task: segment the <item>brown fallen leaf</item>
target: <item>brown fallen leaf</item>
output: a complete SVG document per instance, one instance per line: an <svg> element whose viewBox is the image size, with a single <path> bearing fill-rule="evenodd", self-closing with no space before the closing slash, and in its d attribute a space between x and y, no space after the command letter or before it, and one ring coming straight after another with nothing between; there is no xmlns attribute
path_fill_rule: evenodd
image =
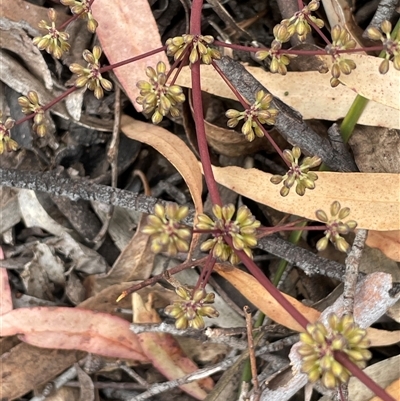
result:
<svg viewBox="0 0 400 401"><path fill-rule="evenodd" d="M197 365L186 356L175 339L170 334L160 333L145 332L138 335L143 351L157 369L170 380L177 379L198 369ZM150 293L146 304L138 293L132 294L133 318L134 323L158 323L162 321L153 306L153 298ZM190 383L180 386L181 389L197 399L203 400L208 394L203 389L211 390L213 386L213 380L209 377L198 381Z"/></svg>
<svg viewBox="0 0 400 401"><path fill-rule="evenodd" d="M318 179L315 190L305 192L305 196L299 197L293 189L285 199L279 194L280 186L270 183L271 174L255 169L246 169L238 167L213 167L214 176L217 182L253 200L283 212L300 216L315 220L315 212L319 209L328 211L332 202L336 200L340 202L342 206L349 207L351 211L350 217L358 222L358 228L382 231L400 230L400 218L392 218L399 215L400 205L400 176L396 174L318 172Z"/></svg>
<svg viewBox="0 0 400 401"><path fill-rule="evenodd" d="M39 347L48 348L81 350L111 357L132 359L136 361L149 362L146 357L135 334L129 330L129 323L125 320L109 314L78 308L56 307L33 307L16 309L0 317L0 336L8 336L18 334L23 341Z"/></svg>
<svg viewBox="0 0 400 401"><path fill-rule="evenodd" d="M335 121L346 116L355 98L353 90L343 84L333 89L330 85L331 74L322 74L316 71L296 72L289 72L284 76L270 73L259 67L244 66L250 73L275 96L296 110L306 119L321 119ZM359 120L359 124L392 128L400 128L400 124L398 108L389 107L382 103L369 102ZM201 76L202 90L222 97L237 100L233 93L212 66L201 65ZM189 67L184 67L178 77L176 84L186 87L191 88L191 73ZM395 97L398 86L392 84ZM383 93L385 93L388 85L385 85Z"/></svg>
<svg viewBox="0 0 400 401"><path fill-rule="evenodd" d="M386 256L396 261L400 262L400 231L368 231L368 236L366 242L366 244L372 248L376 248L381 250Z"/></svg>
<svg viewBox="0 0 400 401"><path fill-rule="evenodd" d="M149 145L156 149L160 153L169 160L179 172L187 184L193 200L197 214L202 212L202 174L196 158L194 154L180 138L161 127L148 123L135 120L126 115L122 115L121 120L121 131L128 137Z"/></svg>
<svg viewBox="0 0 400 401"><path fill-rule="evenodd" d="M9 352L2 354L0 358L1 374L1 378L0 393L3 399L13 400L23 396L30 391L44 384L64 371L74 363L84 357L85 353L80 351L46 349L35 347L25 343L20 343L12 348Z"/></svg>
<svg viewBox="0 0 400 401"><path fill-rule="evenodd" d="M115 0L111 1L103 0L96 0L92 5L93 14L99 25L96 31L100 41L102 48L110 63L113 64L142 54L161 47L162 45L158 28L149 4L148 0ZM135 84L140 80L148 80L145 71L147 66L155 66L158 61L162 61L169 67L169 61L164 51L151 56L137 61L128 65L116 68L114 72L132 103L139 112L143 108L135 102L139 94L139 91Z"/></svg>
<svg viewBox="0 0 400 401"><path fill-rule="evenodd" d="M296 331L303 331L302 327L269 293L253 276L239 269L232 266L227 267L220 264L216 264L213 270L228 281L244 296L259 309L270 318L276 322ZM283 294L288 299L290 303L298 309L309 321L313 322L317 320L320 315L320 312L301 303L289 295Z"/></svg>

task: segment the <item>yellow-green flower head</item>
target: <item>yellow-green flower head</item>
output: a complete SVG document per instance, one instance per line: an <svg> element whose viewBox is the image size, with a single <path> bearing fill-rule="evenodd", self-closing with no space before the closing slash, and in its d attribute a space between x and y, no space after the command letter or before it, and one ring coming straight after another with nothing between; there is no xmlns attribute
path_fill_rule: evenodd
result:
<svg viewBox="0 0 400 401"><path fill-rule="evenodd" d="M373 40L380 40L385 48L385 58L380 65L379 70L381 74L385 74L388 72L390 63L389 62L390 59L393 59L393 64L395 69L400 70L400 30L397 31L396 36L392 38L391 34L392 30L392 24L388 21L383 21L381 24L381 30L375 27L368 28L367 33L368 37Z"/></svg>
<svg viewBox="0 0 400 401"><path fill-rule="evenodd" d="M287 27L287 34L285 35L282 34L281 37L285 38L290 34L289 38L296 34L300 41L304 41L312 29L309 22L310 21L315 24L318 28L322 28L324 24L322 20L315 17L311 13L319 8L319 1L313 0L301 10L295 13L292 18L283 20L280 25L283 25ZM277 35L274 36L277 38Z"/></svg>
<svg viewBox="0 0 400 401"><path fill-rule="evenodd" d="M180 116L180 112L176 105L185 101L185 96L181 87L177 85L168 85L167 83L166 64L159 61L155 69L151 67L147 67L146 71L149 81L142 80L137 83L137 86L140 90L140 95L136 100L143 108L143 112L146 114L152 114L152 122L156 124L160 123L164 117L169 113L174 117Z"/></svg>
<svg viewBox="0 0 400 401"><path fill-rule="evenodd" d="M241 130L249 142L254 141L255 136L262 137L264 136L264 131L257 125L257 120L262 124L267 124L271 125L275 124L275 120L278 113L276 109L271 108L270 104L272 100L272 95L268 94L261 90L256 93L256 100L251 106L251 107L242 112L234 109L229 109L225 114L229 119L227 123L228 127L232 128L236 127L240 120L245 120Z"/></svg>
<svg viewBox="0 0 400 401"><path fill-rule="evenodd" d="M214 318L219 316L218 311L211 305L214 301L215 295L212 293L206 293L205 289L190 290L184 287L177 287L176 292L181 299L166 307L164 312L168 315L176 319L175 326L179 329L193 328L196 329L203 329L205 325L204 317Z"/></svg>
<svg viewBox="0 0 400 401"><path fill-rule="evenodd" d="M204 214L198 215L198 221L196 228L202 230L212 230L212 238L204 242L201 246L201 250L205 252L211 251L214 257L224 261L228 260L233 264L237 264L240 260L232 248L224 240L225 235L232 237L233 247L237 250L243 250L248 256L252 258L252 253L251 249L257 245L256 231L260 224L251 213L249 209L244 205L239 208L236 215L236 219L232 220L235 213L235 208L233 204L229 204L224 206L214 205L212 210L215 217L214 220Z"/></svg>
<svg viewBox="0 0 400 401"><path fill-rule="evenodd" d="M3 154L4 150L8 152L14 151L18 149L18 143L14 140L11 138L11 134L10 131L13 127L15 122L12 118L7 118L4 122L2 116L2 112L0 112L0 155Z"/></svg>
<svg viewBox="0 0 400 401"><path fill-rule="evenodd" d="M70 49L70 44L67 42L69 38L69 34L65 32L58 31L55 23L57 16L55 9L50 8L48 11L48 16L51 22L50 25L44 20L40 21L38 25L42 29L48 31L47 35L35 37L33 40L33 44L39 48L39 50L46 50L50 54L52 54L55 58L60 59L62 55Z"/></svg>
<svg viewBox="0 0 400 401"><path fill-rule="evenodd" d="M331 31L332 41L331 45L326 46L325 50L332 56L333 63L331 69L332 78L330 82L332 87L336 87L340 83L339 78L341 73L348 75L357 67L354 61L350 59L346 59L343 55L337 53L337 50L343 50L352 49L356 47L356 42L352 38L347 30L339 25L335 25Z"/></svg>
<svg viewBox="0 0 400 401"><path fill-rule="evenodd" d="M87 27L90 32L95 33L98 23L94 18L92 14L90 0L79 0L81 1L73 0L61 0L62 4L70 7L72 13L87 21Z"/></svg>
<svg viewBox="0 0 400 401"><path fill-rule="evenodd" d="M155 205L154 215L149 215L147 219L147 223L142 230L143 233L150 235L151 241L151 248L153 252L158 253L163 251L172 256L176 255L179 252L187 252L189 249L189 241L191 237L191 230L180 223L188 214L189 210L187 206L179 206L173 203L168 203L166 207L159 204Z"/></svg>
<svg viewBox="0 0 400 401"><path fill-rule="evenodd" d="M191 64L196 62L200 59L205 64L211 64L213 59L220 59L220 54L217 50L208 46L214 42L214 38L209 35L198 35L184 34L184 35L168 39L166 42L167 46L167 54L174 57L175 60L182 59L185 52L189 50L189 60Z"/></svg>
<svg viewBox="0 0 400 401"><path fill-rule="evenodd" d="M347 253L351 247L342 236L340 236L348 233L356 228L358 222L351 220L344 222L342 220L348 217L350 213L350 209L348 207L342 208L338 201L334 201L330 208L330 217L322 210L317 210L316 215L317 219L326 224L327 228L324 234L326 235L317 242L316 246L318 251L324 250L327 246L329 241L331 241L339 251Z"/></svg>
<svg viewBox="0 0 400 401"><path fill-rule="evenodd" d="M315 172L309 170L321 164L321 160L318 156L309 157L305 157L301 163L298 162L301 155L301 149L296 146L289 150L287 149L283 151L283 156L290 166L288 171L284 176L278 175L272 176L270 180L273 184L280 184L283 180L283 186L280 192L281 196L287 196L295 183L296 185L296 193L302 197L307 189L315 189L315 181L319 178Z"/></svg>
<svg viewBox="0 0 400 401"><path fill-rule="evenodd" d="M40 137L44 136L47 132L47 122L45 118L44 111L43 107L40 105L38 96L35 91L29 91L27 96L23 96L18 98L18 103L22 108L22 112L27 115L34 113L35 115L33 119L34 123L33 125L33 129Z"/></svg>
<svg viewBox="0 0 400 401"><path fill-rule="evenodd" d="M75 82L76 87L80 88L86 86L90 90L94 91L94 95L98 100L104 96L104 90L109 91L112 89L112 83L108 80L102 77L102 75L100 72L100 59L102 52L101 48L98 46L93 46L93 53L86 49L83 53L83 57L86 62L88 66L84 67L79 64L75 63L70 66L70 71L77 75L78 77Z"/></svg>
<svg viewBox="0 0 400 401"><path fill-rule="evenodd" d="M271 49L267 50L263 50L256 52L255 57L260 60L264 60L265 58L270 57L271 61L269 67L271 73L278 73L281 75L287 75L287 67L289 64L291 59L296 57L296 55L288 54L281 53L282 41L286 41L287 35L292 36L287 33L286 37L281 31L287 30L287 26L280 24L282 25L277 25L274 29L274 33L276 31L280 36L274 40L271 45ZM280 29L275 29L277 27Z"/></svg>
<svg viewBox="0 0 400 401"><path fill-rule="evenodd" d="M330 314L328 318L329 327L326 327L320 322L308 325L306 332L300 334L300 340L301 344L298 352L302 358L302 372L308 375L309 381L313 383L320 379L322 384L328 388L334 388L349 380L350 373L345 367L335 360L334 351L340 351L347 354L348 358L360 368L364 368L367 360L372 356L368 349L369 343L366 337L366 331L358 326L354 321L353 317L349 315L345 315L340 318L334 314Z"/></svg>

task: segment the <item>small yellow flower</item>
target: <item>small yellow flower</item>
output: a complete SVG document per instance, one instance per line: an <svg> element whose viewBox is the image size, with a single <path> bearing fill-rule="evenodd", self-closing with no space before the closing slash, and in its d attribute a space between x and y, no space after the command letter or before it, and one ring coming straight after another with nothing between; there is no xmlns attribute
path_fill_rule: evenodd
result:
<svg viewBox="0 0 400 401"><path fill-rule="evenodd" d="M152 114L152 122L155 124L159 124L168 113L175 117L179 116L180 112L176 105L185 101L185 95L184 95L181 87L177 85L168 85L167 82L166 66L164 62L159 62L156 67L156 71L151 67L147 67L146 74L149 78L149 81L138 81L137 86L140 90L140 95L136 100L139 104L143 106L143 112L146 114Z"/></svg>
<svg viewBox="0 0 400 401"><path fill-rule="evenodd" d="M296 34L300 41L304 41L312 29L309 23L309 21L313 22L318 28L322 28L324 26L324 22L322 20L315 17L311 13L319 8L319 1L313 0L301 10L295 13L292 18L283 20L280 24L287 27L287 31L290 36Z"/></svg>
<svg viewBox="0 0 400 401"><path fill-rule="evenodd" d="M18 103L22 108L22 112L27 115L34 113L35 115L33 119L34 123L32 128L40 137L44 136L47 132L47 122L45 118L44 111L41 105L40 105L38 96L35 91L29 91L27 96L23 96L18 98Z"/></svg>
<svg viewBox="0 0 400 401"><path fill-rule="evenodd" d="M355 229L357 225L357 221L351 220L344 222L341 220L347 218L350 213L350 209L348 207L342 208L338 201L334 201L330 208L330 219L323 210L316 210L316 218L326 224L327 228L324 234L326 235L317 242L316 246L318 251L324 250L327 246L329 241L331 241L339 251L347 253L351 246L347 242L341 235L346 234Z"/></svg>
<svg viewBox="0 0 400 401"><path fill-rule="evenodd" d="M358 326L354 321L353 317L349 315L345 315L340 318L334 314L330 314L328 318L329 327L326 327L320 322L308 325L306 332L300 334L300 339L301 345L298 352L302 357L302 372L308 375L309 381L313 383L320 379L322 384L328 388L334 388L343 383L347 383L350 377L350 373L345 367L335 360L334 351L340 351L346 353L349 359L359 367L364 368L367 360L372 356L368 348L369 342L366 338L366 331Z"/></svg>
<svg viewBox="0 0 400 401"><path fill-rule="evenodd" d="M243 250L252 259L252 253L251 249L257 245L256 230L260 225L260 222L256 220L247 207L243 205L238 209L235 220L232 219L235 212L235 208L233 204L229 204L222 207L218 205L214 205L212 210L216 219L214 220L204 214L198 215L198 221L196 228L202 230L210 230L212 233L212 238L204 242L201 246L201 250L205 252L211 251L214 257L224 261L228 260L233 264L237 264L240 260L232 248L224 240L225 235L232 237L233 247L238 250Z"/></svg>
<svg viewBox="0 0 400 401"><path fill-rule="evenodd" d="M184 34L184 35L168 39L166 42L167 46L167 54L170 56L174 56L175 61L183 57L183 55L186 51L190 51L189 56L189 62L192 64L200 59L205 64L211 64L212 60L221 58L220 54L217 50L208 46L214 42L214 38L209 35L198 35Z"/></svg>
<svg viewBox="0 0 400 401"><path fill-rule="evenodd" d="M211 293L208 293L202 288L195 290L197 291L190 290L184 287L177 287L176 292L181 299L166 307L164 312L168 315L176 319L175 326L179 329L193 328L196 329L203 329L205 325L203 317L207 317L211 318L220 316L218 312L213 306L209 305L214 303L215 294Z"/></svg>
<svg viewBox="0 0 400 401"><path fill-rule="evenodd" d="M154 215L149 215L147 219L147 223L142 230L143 233L150 235L151 243L151 248L153 252L158 253L164 251L169 255L173 256L177 254L177 252L187 252L189 249L189 242L191 235L191 230L180 223L188 214L189 210L188 207L184 206L180 207L173 203L168 203L166 207L156 203Z"/></svg>
<svg viewBox="0 0 400 401"><path fill-rule="evenodd" d="M94 91L94 95L98 100L104 96L104 90L109 91L112 89L112 83L108 80L102 77L102 75L100 72L100 62L99 62L102 52L101 48L98 46L93 46L93 53L86 49L83 53L83 57L86 62L88 66L84 67L79 64L75 63L70 66L70 71L77 75L78 77L75 82L76 87L80 88L86 86L90 90Z"/></svg>
<svg viewBox="0 0 400 401"><path fill-rule="evenodd" d="M381 25L381 30L375 27L368 28L367 33L368 37L373 40L380 40L385 48L385 58L380 65L379 70L381 74L385 74L388 72L390 63L389 62L390 59L393 59L393 64L395 69L400 70L400 30L398 30L396 36L392 38L391 36L392 26L389 21L383 21Z"/></svg>
<svg viewBox="0 0 400 401"><path fill-rule="evenodd" d="M265 92L261 90L256 93L256 100L251 106L251 107L242 112L232 109L227 110L226 115L229 119L227 123L228 127L233 128L243 119L245 122L242 127L241 131L249 142L254 141L255 136L262 137L265 135L258 125L255 119L257 119L262 124L267 124L271 125L275 124L275 119L278 113L276 109L271 108L270 104L272 100L272 95L263 93Z"/></svg>
<svg viewBox="0 0 400 401"><path fill-rule="evenodd" d="M332 87L337 87L340 83L339 78L342 73L348 75L356 68L356 64L353 60L345 58L343 55L337 53L337 50L343 50L352 49L356 47L356 43L351 37L347 30L339 25L337 25L332 28L331 34L332 38L332 44L325 47L328 54L332 56L333 62L331 69L332 78L330 82Z"/></svg>
<svg viewBox="0 0 400 401"><path fill-rule="evenodd" d="M287 196L289 193L292 186L296 183L296 193L302 197L307 189L315 189L315 181L319 178L315 172L309 170L320 165L321 159L316 156L303 158L302 164L298 162L301 155L300 147L294 146L291 151L287 149L283 151L283 156L290 166L289 170L284 176L278 175L272 176L270 180L273 184L280 184L283 180L283 186L280 192L281 196Z"/></svg>
<svg viewBox="0 0 400 401"><path fill-rule="evenodd" d="M10 131L13 127L15 122L12 118L8 118L3 122L2 116L2 112L0 112L0 154L3 154L4 150L8 152L14 151L18 149L18 143L14 140L11 138L11 134Z"/></svg>
<svg viewBox="0 0 400 401"><path fill-rule="evenodd" d="M97 29L98 23L94 18L92 14L90 2L89 0L83 0L79 1L73 0L61 0L62 4L70 7L72 13L87 21L87 27L90 32L94 33Z"/></svg>
<svg viewBox="0 0 400 401"><path fill-rule="evenodd" d="M70 49L70 44L67 42L69 38L69 34L65 32L61 32L57 30L55 22L57 17L56 11L51 8L48 11L48 16L51 22L50 26L45 20L40 21L38 25L41 29L49 31L46 35L42 36L35 37L33 40L33 44L41 50L46 50L50 54L52 54L55 58L60 59L62 55Z"/></svg>

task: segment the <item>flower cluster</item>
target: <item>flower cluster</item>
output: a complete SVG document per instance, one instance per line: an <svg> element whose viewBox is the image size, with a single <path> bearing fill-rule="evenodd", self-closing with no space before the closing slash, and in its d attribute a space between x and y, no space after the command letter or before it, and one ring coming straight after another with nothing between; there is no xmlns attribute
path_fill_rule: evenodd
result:
<svg viewBox="0 0 400 401"><path fill-rule="evenodd" d="M98 100L104 96L104 90L109 91L112 89L112 83L108 80L102 77L100 70L100 62L99 62L102 52L101 48L98 46L93 46L93 53L86 49L83 53L84 60L88 63L86 67L81 66L80 64L74 63L69 67L71 72L72 72L78 76L75 82L76 87L80 88L86 86L90 90L94 91L94 95Z"/></svg>
<svg viewBox="0 0 400 401"><path fill-rule="evenodd" d="M250 257L252 257L252 252L250 248L257 246L256 230L261 224L257 221L246 206L242 206L238 209L235 220L231 220L236 210L234 204L229 204L222 207L218 205L214 205L212 210L216 219L214 220L204 214L198 216L198 221L196 228L202 230L208 230L212 232L212 238L204 242L201 246L201 250L205 252L212 251L213 256L224 261L228 260L233 264L237 264L240 260L233 249L225 242L224 236L231 236L234 249L238 250L242 250Z"/></svg>
<svg viewBox="0 0 400 401"><path fill-rule="evenodd" d="M193 328L196 329L203 329L205 325L203 317L207 317L211 318L220 316L219 315L218 311L211 305L214 301L215 296L214 293L208 293L203 289L201 288L194 291L183 287L179 287L175 291L181 299L166 307L164 312L168 315L176 319L175 326L179 329Z"/></svg>
<svg viewBox="0 0 400 401"><path fill-rule="evenodd" d="M97 29L98 23L93 17L91 9L91 5L92 1L88 0L83 0L79 1L73 0L60 0L63 5L70 7L72 13L79 16L81 18L87 20L87 27L90 32L94 33Z"/></svg>
<svg viewBox="0 0 400 401"><path fill-rule="evenodd" d="M319 8L320 2L317 0L313 0L301 10L295 13L294 16L289 19L282 20L281 24L287 27L288 32L291 37L296 33L300 41L305 41L306 37L311 31L311 27L309 21L315 24L318 28L322 28L324 26L324 22L310 14Z"/></svg>
<svg viewBox="0 0 400 401"><path fill-rule="evenodd" d="M272 100L272 95L263 93L265 92L261 90L256 93L255 100L251 107L242 112L232 109L227 110L226 115L229 119L227 123L228 127L232 128L236 127L240 120L244 120L245 122L242 127L241 131L245 136L247 140L251 142L255 139L255 136L261 137L265 136L262 130L257 124L257 120L262 124L274 125L278 110L270 108L270 103Z"/></svg>
<svg viewBox="0 0 400 401"><path fill-rule="evenodd" d="M188 214L189 209L185 206L180 207L173 203L168 203L166 207L156 203L154 215L149 215L147 219L147 223L142 230L142 232L151 236L151 250L156 253L164 251L169 255L173 256L177 254L177 252L187 252L189 249L189 242L191 235L191 230L180 223Z"/></svg>
<svg viewBox="0 0 400 401"><path fill-rule="evenodd" d="M57 16L55 9L50 8L48 11L48 16L51 22L50 25L44 20L41 20L38 25L41 29L48 31L47 35L35 37L33 40L33 44L41 50L46 50L50 54L52 54L55 58L60 59L65 52L69 51L71 45L67 42L69 38L69 34L65 32L60 32L56 27L55 23Z"/></svg>
<svg viewBox="0 0 400 401"><path fill-rule="evenodd" d="M290 40L291 34L289 33L288 26L284 24L279 24L274 27L273 32L275 38L272 42L270 50L264 50L258 51L255 55L257 59L262 60L268 57L271 57L271 61L269 69L273 73L278 73L282 75L286 75L287 71L287 66L290 63L290 59L297 56L286 54L281 53L282 44Z"/></svg>
<svg viewBox="0 0 400 401"><path fill-rule="evenodd" d="M176 105L185 101L185 95L184 95L181 87L177 85L168 85L167 82L168 77L166 73L166 64L160 61L157 65L155 70L151 67L147 67L146 74L149 78L149 81L142 80L137 83L137 86L140 90L140 95L136 100L139 104L143 106L143 112L146 114L152 114L152 122L158 125L169 112L174 117L180 116L180 112Z"/></svg>
<svg viewBox="0 0 400 401"><path fill-rule="evenodd" d="M42 138L47 132L47 128L45 116L43 107L40 105L38 96L35 91L29 91L26 97L24 96L18 98L18 103L22 108L22 112L27 115L33 113L35 114L33 119L34 123L32 129Z"/></svg>
<svg viewBox="0 0 400 401"><path fill-rule="evenodd" d="M342 73L348 75L357 67L354 61L350 59L347 59L343 56L337 53L338 50L346 50L355 48L356 43L351 37L348 31L344 28L339 25L337 25L332 28L331 32L332 40L332 44L325 47L325 49L329 55L331 55L333 59L333 63L331 69L332 77L330 81L332 87L337 87L340 83L339 78Z"/></svg>
<svg viewBox="0 0 400 401"><path fill-rule="evenodd" d="M205 64L211 64L213 59L220 59L220 52L208 46L214 42L214 38L209 35L199 35L183 34L185 35L170 38L166 41L167 49L167 54L174 57L175 60L183 58L184 53L190 49L189 60L192 64L196 62L200 59Z"/></svg>
<svg viewBox="0 0 400 401"><path fill-rule="evenodd" d="M339 251L347 253L350 247L346 240L340 236L346 234L355 229L357 225L356 221L352 220L345 222L341 221L350 215L350 210L348 207L342 208L338 201L334 201L330 208L330 219L323 210L316 210L316 218L326 224L327 228L324 234L326 235L317 242L316 246L318 251L324 250L327 246L329 241L331 241Z"/></svg>
<svg viewBox="0 0 400 401"><path fill-rule="evenodd" d="M18 146L18 143L11 138L10 130L13 128L15 122L12 118L7 118L3 123L2 114L0 111L0 154L3 154L4 150L4 149L9 152L17 150Z"/></svg>
<svg viewBox="0 0 400 401"><path fill-rule="evenodd" d="M373 40L380 40L383 44L385 48L386 53L384 59L380 65L379 70L381 74L385 74L389 69L389 61L393 56L393 63L395 69L400 70L400 30L398 30L395 37L391 38L392 24L388 21L383 21L381 25L381 32L377 27L372 27L368 28L367 33L368 37Z"/></svg>
<svg viewBox="0 0 400 401"><path fill-rule="evenodd" d="M320 322L313 324L308 324L306 332L300 334L301 345L298 352L302 357L302 372L308 375L309 381L313 383L320 379L323 385L328 388L334 388L343 383L347 383L351 374L345 367L335 360L334 353L340 351L346 354L351 361L361 368L364 368L367 360L371 357L371 352L366 348L370 345L366 337L366 330L363 329L356 325L352 316L346 315L340 318L334 314L328 316L329 329Z"/></svg>
<svg viewBox="0 0 400 401"><path fill-rule="evenodd" d="M292 186L296 183L296 193L302 197L307 189L315 189L315 181L319 178L315 172L309 170L321 164L321 160L318 156L309 157L305 157L301 163L298 162L301 155L301 149L295 145L291 151L287 149L283 151L283 156L285 160L290 166L288 171L284 176L278 175L272 176L270 180L273 184L280 184L283 180L283 186L280 191L281 196L287 196L289 193Z"/></svg>

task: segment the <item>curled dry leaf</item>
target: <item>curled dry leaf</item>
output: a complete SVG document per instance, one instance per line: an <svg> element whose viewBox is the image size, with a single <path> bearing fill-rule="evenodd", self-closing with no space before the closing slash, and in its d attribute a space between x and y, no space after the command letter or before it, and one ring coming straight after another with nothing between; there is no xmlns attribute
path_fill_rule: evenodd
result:
<svg viewBox="0 0 400 401"><path fill-rule="evenodd" d="M149 358L153 365L157 369L170 380L177 379L189 373L195 372L198 368L196 364L185 355L177 342L170 334L160 333L144 332L146 333L137 334L144 353ZM153 301L151 293L146 304L138 293L132 294L133 316L134 323L158 323L162 321L152 305ZM203 399L208 395L204 389L211 390L213 386L213 382L209 377L201 380L180 386L181 389L197 399Z"/></svg>
<svg viewBox="0 0 400 401"><path fill-rule="evenodd" d="M369 231L367 239L366 244L372 248L376 248L380 250L388 257L396 261L400 262L400 231Z"/></svg>
<svg viewBox="0 0 400 401"><path fill-rule="evenodd" d="M183 141L175 135L164 129L155 125L134 120L126 115L122 115L121 120L121 129L126 136L130 138L141 142L151 146L168 159L171 164L177 169L182 176L188 186L190 192L196 209L196 213L202 213L202 201L201 197L202 189L202 174L195 156Z"/></svg>
<svg viewBox="0 0 400 401"><path fill-rule="evenodd" d="M110 63L113 64L145 53L158 48L162 46L158 28L149 4L148 0L115 0L111 1L103 0L96 0L92 6L93 15L99 24L96 33L99 37L102 48ZM169 61L164 51L118 68L114 72L129 98L139 112L143 109L136 103L136 99L139 94L139 89L135 86L139 80L146 79L145 70L147 66L155 66L158 61L163 61L168 67Z"/></svg>
<svg viewBox="0 0 400 401"><path fill-rule="evenodd" d="M355 98L353 90L343 85L333 88L330 85L331 74L322 74L317 71L295 72L288 72L286 76L270 73L259 67L244 66L250 73L275 96L296 110L306 119L321 119L335 121L346 116ZM369 102L359 120L359 124L392 128L400 128L400 123L398 110L399 106L395 108L388 106L384 103ZM237 100L233 93L212 66L201 65L202 90L222 97ZM176 84L185 87L191 87L190 67L184 67L178 77ZM377 91L385 94L388 87L387 83L384 87L377 87ZM399 86L392 85L393 96L397 95L396 91Z"/></svg>
<svg viewBox="0 0 400 401"><path fill-rule="evenodd" d="M320 209L324 210L334 201L339 201L342 205L350 208L351 212L350 217L358 222L358 228L372 230L385 231L400 230L400 220L392 217L398 215L400 204L399 188L400 178L398 174L348 173L318 172L318 179L315 190L306 192L304 196L300 197L293 191L283 200L279 192L281 187L270 183L271 174L255 169L245 169L238 167L227 167L223 168L213 167L215 178L217 182L244 196L280 211L304 217L315 221L315 211Z"/></svg>
<svg viewBox="0 0 400 401"><path fill-rule="evenodd" d="M56 307L52 308L42 307L16 309L0 317L0 324L1 336L19 335L23 341L36 346L45 348L68 349L77 349L110 357L125 358L143 362L149 362L145 355L144 355L137 337L134 333L129 330L129 323L121 318L104 313L78 308Z"/></svg>
<svg viewBox="0 0 400 401"><path fill-rule="evenodd" d="M265 314L274 321L296 331L302 331L302 326L297 323L293 318L269 293L253 276L237 268L231 266L227 267L220 264L215 264L214 271L216 272L228 281L245 297ZM310 307L304 305L291 296L284 294L291 304L297 308L309 321L316 321L321 313Z"/></svg>

